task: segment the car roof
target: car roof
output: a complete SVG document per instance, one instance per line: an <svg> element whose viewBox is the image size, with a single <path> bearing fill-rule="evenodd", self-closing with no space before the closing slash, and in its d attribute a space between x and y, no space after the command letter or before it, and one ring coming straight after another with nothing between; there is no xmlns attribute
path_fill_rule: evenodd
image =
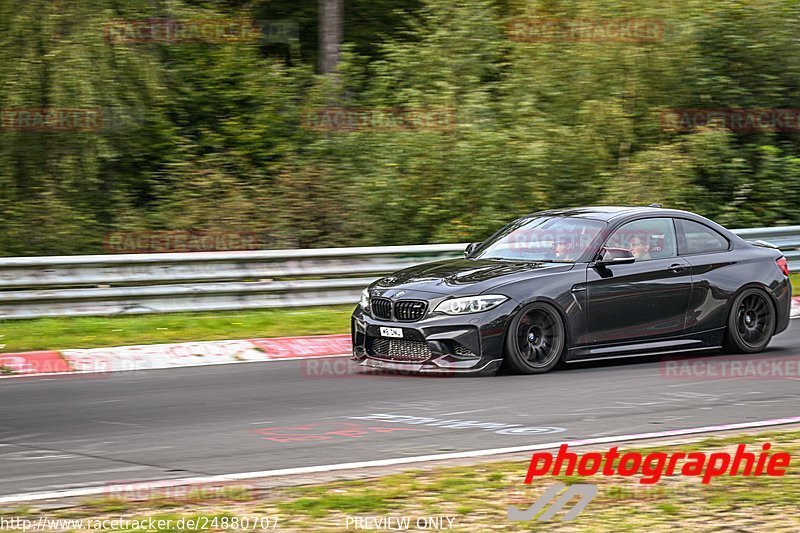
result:
<svg viewBox="0 0 800 533"><path fill-rule="evenodd" d="M532 213L527 217L540 216L573 217L609 221L616 218L624 216L640 214L661 214L665 216L688 215L694 215L686 211L667 209L656 207L616 206L589 206L587 207L581 207L554 209Z"/></svg>

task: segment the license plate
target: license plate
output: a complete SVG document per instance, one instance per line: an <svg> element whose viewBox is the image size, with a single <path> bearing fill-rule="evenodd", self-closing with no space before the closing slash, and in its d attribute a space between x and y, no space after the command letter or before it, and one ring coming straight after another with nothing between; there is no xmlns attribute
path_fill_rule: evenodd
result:
<svg viewBox="0 0 800 533"><path fill-rule="evenodd" d="M403 330L400 328L380 327L380 332L381 336L385 337L394 338L403 338Z"/></svg>

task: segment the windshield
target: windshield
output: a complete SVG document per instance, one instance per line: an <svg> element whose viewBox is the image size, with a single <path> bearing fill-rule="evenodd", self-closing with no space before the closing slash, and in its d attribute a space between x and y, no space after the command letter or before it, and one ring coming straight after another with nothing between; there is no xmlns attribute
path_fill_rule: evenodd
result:
<svg viewBox="0 0 800 533"><path fill-rule="evenodd" d="M594 239L605 226L604 222L590 219L563 217L536 217L518 219L499 231L482 244L471 258L482 259L533 261L573 262L583 254Z"/></svg>

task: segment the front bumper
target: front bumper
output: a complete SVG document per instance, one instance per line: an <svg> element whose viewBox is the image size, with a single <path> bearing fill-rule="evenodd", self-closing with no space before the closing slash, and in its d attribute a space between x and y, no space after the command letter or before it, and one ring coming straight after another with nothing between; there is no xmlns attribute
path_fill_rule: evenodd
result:
<svg viewBox="0 0 800 533"><path fill-rule="evenodd" d="M415 322L402 322L374 319L359 306L354 310L351 320L351 329L353 349L352 359L365 367L390 371L430 374L468 374L493 373L500 367L503 357L503 345L506 327L511 314L516 307L516 303L510 300L489 311L459 316L431 314ZM380 327L399 328L403 330L403 339L388 339L381 336Z"/></svg>

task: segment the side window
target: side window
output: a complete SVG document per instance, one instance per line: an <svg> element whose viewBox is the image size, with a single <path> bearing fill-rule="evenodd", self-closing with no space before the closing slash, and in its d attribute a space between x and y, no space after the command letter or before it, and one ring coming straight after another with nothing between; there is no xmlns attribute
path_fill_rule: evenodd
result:
<svg viewBox="0 0 800 533"><path fill-rule="evenodd" d="M682 238L680 254L687 254L710 253L716 252L727 251L730 245L729 241L723 236L716 231L700 223L683 219L676 219Z"/></svg>
<svg viewBox="0 0 800 533"><path fill-rule="evenodd" d="M605 244L605 248L618 248L630 250L638 262L653 259L669 258L677 256L677 248L675 231L672 219L668 218L648 218L627 223L614 231Z"/></svg>

